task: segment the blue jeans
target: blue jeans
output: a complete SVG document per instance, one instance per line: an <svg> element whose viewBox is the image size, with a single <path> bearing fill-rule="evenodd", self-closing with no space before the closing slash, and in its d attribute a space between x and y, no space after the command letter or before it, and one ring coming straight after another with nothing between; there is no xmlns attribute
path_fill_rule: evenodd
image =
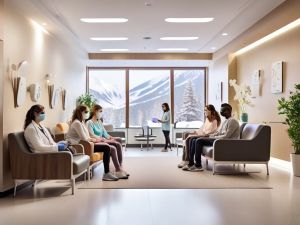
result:
<svg viewBox="0 0 300 225"><path fill-rule="evenodd" d="M191 145L189 157L189 166L193 166L194 165L197 167L202 167L201 161L201 157L203 150L203 146L213 146L213 144L216 139L210 138L203 138L205 137L201 138L193 139ZM194 160L195 157L195 162Z"/></svg>

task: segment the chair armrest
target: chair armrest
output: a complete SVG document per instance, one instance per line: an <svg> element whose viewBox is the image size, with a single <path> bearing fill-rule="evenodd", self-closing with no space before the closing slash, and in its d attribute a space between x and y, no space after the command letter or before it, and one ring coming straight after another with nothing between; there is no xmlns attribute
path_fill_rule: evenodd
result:
<svg viewBox="0 0 300 225"><path fill-rule="evenodd" d="M125 132L123 131L110 131L106 133L108 133L108 134L114 137L123 137L124 139L125 135Z"/></svg>
<svg viewBox="0 0 300 225"><path fill-rule="evenodd" d="M94 152L94 144L93 142L89 142L87 141L81 140L79 144L81 144L83 146L84 150L84 152L85 154L90 156L91 157Z"/></svg>
<svg viewBox="0 0 300 225"><path fill-rule="evenodd" d="M219 139L214 142L214 147L213 156L214 160L219 161L268 161L270 158L270 149L263 149L259 147L255 141L251 140L240 140L234 139L236 140L228 139Z"/></svg>
<svg viewBox="0 0 300 225"><path fill-rule="evenodd" d="M50 152L48 153L34 153L18 155L11 166L12 173L13 179L33 179L31 180L40 179L71 179L73 172L73 167L72 163L74 158L70 152Z"/></svg>
<svg viewBox="0 0 300 225"><path fill-rule="evenodd" d="M70 144L69 146L75 147L73 148L75 149L77 154L79 153L84 154L85 154L84 147L82 144Z"/></svg>

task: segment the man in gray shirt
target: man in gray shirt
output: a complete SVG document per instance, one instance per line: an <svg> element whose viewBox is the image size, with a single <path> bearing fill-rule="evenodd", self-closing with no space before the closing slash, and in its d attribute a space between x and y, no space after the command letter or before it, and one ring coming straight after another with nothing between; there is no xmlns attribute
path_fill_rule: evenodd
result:
<svg viewBox="0 0 300 225"><path fill-rule="evenodd" d="M232 116L232 109L231 105L225 103L221 105L221 107L220 114L227 119L222 123L220 130L215 133L205 137L203 137L196 139L190 150L189 161L187 168L188 171L202 171L203 169L201 163L201 158L203 146L213 146L214 141L218 139L239 139L240 135L239 122L235 119ZM194 159L195 157L195 161L194 163Z"/></svg>

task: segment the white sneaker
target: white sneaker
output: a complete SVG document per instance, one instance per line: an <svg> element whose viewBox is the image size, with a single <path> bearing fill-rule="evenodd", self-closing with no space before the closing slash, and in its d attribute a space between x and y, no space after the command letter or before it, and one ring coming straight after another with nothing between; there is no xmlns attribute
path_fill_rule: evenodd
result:
<svg viewBox="0 0 300 225"><path fill-rule="evenodd" d="M182 168L190 162L186 161L182 161L180 162L182 163L178 164L178 168Z"/></svg>
<svg viewBox="0 0 300 225"><path fill-rule="evenodd" d="M188 171L195 172L203 171L203 168L201 167L197 167L194 165L188 169Z"/></svg>
<svg viewBox="0 0 300 225"><path fill-rule="evenodd" d="M187 171L189 171L190 167L188 164L184 166L183 165L182 170Z"/></svg>
<svg viewBox="0 0 300 225"><path fill-rule="evenodd" d="M105 173L102 178L103 181L117 181L119 178L115 176L109 172L107 173Z"/></svg>
<svg viewBox="0 0 300 225"><path fill-rule="evenodd" d="M125 171L121 170L116 172L115 171L115 176L119 179L128 179L128 177Z"/></svg>
<svg viewBox="0 0 300 225"><path fill-rule="evenodd" d="M168 149L164 149L164 148L160 151L163 152L168 152Z"/></svg>

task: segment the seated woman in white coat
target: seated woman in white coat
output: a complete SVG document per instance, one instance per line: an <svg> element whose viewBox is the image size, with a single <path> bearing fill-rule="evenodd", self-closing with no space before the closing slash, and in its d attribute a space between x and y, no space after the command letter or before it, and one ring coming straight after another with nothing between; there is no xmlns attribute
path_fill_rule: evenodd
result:
<svg viewBox="0 0 300 225"><path fill-rule="evenodd" d="M29 110L26 115L26 117L24 125L24 133L25 139L32 152L36 153L53 152L62 151L66 150L67 146L67 142L62 141L57 143L54 141L50 133L47 128L44 127L41 123L45 118L46 116L43 105L33 105Z"/></svg>

